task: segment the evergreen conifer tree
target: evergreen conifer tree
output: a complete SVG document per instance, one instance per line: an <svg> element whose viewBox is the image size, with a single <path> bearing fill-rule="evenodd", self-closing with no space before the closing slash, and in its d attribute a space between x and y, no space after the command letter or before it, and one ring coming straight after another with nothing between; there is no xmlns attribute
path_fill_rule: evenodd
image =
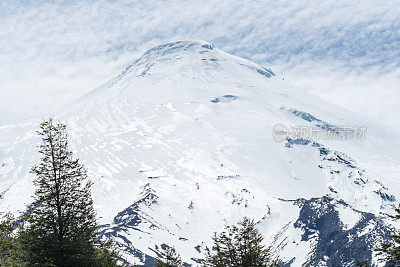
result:
<svg viewBox="0 0 400 267"><path fill-rule="evenodd" d="M156 262L156 267L182 267L183 265L182 261L180 256L173 247L168 246L167 245L162 254L162 259L158 259L157 264Z"/></svg>
<svg viewBox="0 0 400 267"><path fill-rule="evenodd" d="M19 235L24 246L24 253L31 264L54 266L115 266L118 260L118 254L110 247L98 240L98 227L95 216L91 194L91 187L92 183L88 180L87 171L84 166L80 164L78 159L73 159L72 151L68 148L68 136L65 125L60 123L54 124L53 119L40 123L40 129L37 133L41 136L42 140L39 150L41 157L41 163L33 167L31 171L36 177L34 184L36 188L33 203L28 206L25 218L26 223L25 228Z"/></svg>
<svg viewBox="0 0 400 267"><path fill-rule="evenodd" d="M26 266L27 264L23 259L23 255L19 241L17 235L16 230L18 223L11 214L6 214L2 221L0 223L0 266Z"/></svg>
<svg viewBox="0 0 400 267"><path fill-rule="evenodd" d="M395 234L391 236L393 240L389 243L382 243L380 247L381 248L376 249L378 257L379 256L381 256L380 261L383 262L388 262L389 267L390 266L399 266L394 264L400 264L400 236L399 234ZM396 215L393 215L395 216L389 215L394 219L399 220L400 218L400 206L399 208L395 208Z"/></svg>
<svg viewBox="0 0 400 267"><path fill-rule="evenodd" d="M251 266L255 267L272 266L277 266L275 261L271 260L270 249L262 245L263 237L255 227L254 221L246 217L238 223L238 225L225 226L224 231L219 234L215 233L213 238L214 244L211 252L208 253L205 262L205 266L223 267L244 267Z"/></svg>

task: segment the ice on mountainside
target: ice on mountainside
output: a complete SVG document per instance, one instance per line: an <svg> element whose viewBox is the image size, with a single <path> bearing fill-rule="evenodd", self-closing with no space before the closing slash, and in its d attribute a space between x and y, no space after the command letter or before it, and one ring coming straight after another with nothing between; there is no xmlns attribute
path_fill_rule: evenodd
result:
<svg viewBox="0 0 400 267"><path fill-rule="evenodd" d="M352 266L355 254L365 260L373 259L371 244L386 238L390 228L389 222L383 220L380 214L390 211L390 204L397 204L400 197L398 182L400 152L397 133L300 90L288 87L273 71L250 61L230 55L203 41L182 41L158 46L148 51L119 75L68 106L55 117L67 124L74 153L88 169L94 183L93 192L95 206L102 226L102 234L114 236L132 262L152 264L163 246L167 244L175 247L187 263L196 265L210 247L212 232L221 230L225 222L234 223L244 216L254 218L266 239L285 262L293 266L327 264L339 264ZM37 121L30 121L22 124L0 127L0 212L21 210L30 200L33 177L27 172L38 160L36 130L38 126ZM272 135L276 123L290 127L298 125L316 126L325 131L333 131L348 126L365 126L368 130L365 140L340 140L286 139L282 142L276 142Z"/></svg>

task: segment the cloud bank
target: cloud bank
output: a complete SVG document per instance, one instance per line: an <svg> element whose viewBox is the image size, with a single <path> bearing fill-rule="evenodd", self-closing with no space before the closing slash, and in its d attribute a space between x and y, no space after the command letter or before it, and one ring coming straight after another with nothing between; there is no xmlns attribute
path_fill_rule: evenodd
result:
<svg viewBox="0 0 400 267"><path fill-rule="evenodd" d="M7 0L0 3L0 124L12 123L56 109L80 96L117 74L146 50L161 43L181 39L202 39L212 43L222 50L257 62L271 68L290 83L352 110L388 124L400 130L400 120L395 112L400 112L400 108L395 101L400 99L400 6L394 2L388 1L224 1L130 1L126 0L100 1L23 1Z"/></svg>

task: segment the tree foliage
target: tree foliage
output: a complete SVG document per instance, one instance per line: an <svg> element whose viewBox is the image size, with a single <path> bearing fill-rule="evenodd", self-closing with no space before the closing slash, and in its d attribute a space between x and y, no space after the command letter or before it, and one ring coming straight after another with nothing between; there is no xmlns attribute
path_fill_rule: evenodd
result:
<svg viewBox="0 0 400 267"><path fill-rule="evenodd" d="M237 225L225 226L225 230L218 234L215 233L213 238L214 244L211 252L208 253L205 262L205 266L230 267L243 267L252 266L256 267L267 266L276 266L275 261L271 260L270 249L262 245L263 240L262 236L255 226L254 220L245 217Z"/></svg>
<svg viewBox="0 0 400 267"><path fill-rule="evenodd" d="M21 245L18 238L16 234L16 229L19 223L15 219L11 214L6 214L2 221L0 223L0 266L26 266L26 262L24 262L23 258L23 254L21 249Z"/></svg>
<svg viewBox="0 0 400 267"><path fill-rule="evenodd" d="M392 265L390 266L395 266L395 264L400 264L400 235L398 234L393 234L395 235L391 235L392 241L393 242L387 243L382 243L380 247L374 251L378 251L377 255L381 257L380 260L382 262L388 262ZM399 208L395 208L396 215L392 216L393 215L389 215L392 219L399 220L400 218L400 206Z"/></svg>
<svg viewBox="0 0 400 267"><path fill-rule="evenodd" d="M37 264L46 266L112 266L117 264L118 258L117 254L108 243L104 243L98 240L98 226L91 196L91 183L88 178L86 169L77 159L73 159L73 154L68 145L68 136L65 125L60 123L54 124L50 119L39 124L41 129L37 132L42 139L39 149L41 156L40 164L33 167L31 172L37 176L34 182L35 188L34 201L28 207L24 217L25 223L24 229L20 231L20 238L26 257L31 264Z"/></svg>
<svg viewBox="0 0 400 267"><path fill-rule="evenodd" d="M162 257L158 259L157 264L156 262L156 267L182 267L183 265L182 261L180 256L173 247L168 246L167 245L162 253Z"/></svg>

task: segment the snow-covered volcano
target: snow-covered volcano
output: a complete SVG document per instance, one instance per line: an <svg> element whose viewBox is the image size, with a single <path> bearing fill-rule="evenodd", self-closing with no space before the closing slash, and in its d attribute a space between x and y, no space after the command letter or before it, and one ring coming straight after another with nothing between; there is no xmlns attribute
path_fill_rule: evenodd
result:
<svg viewBox="0 0 400 267"><path fill-rule="evenodd" d="M212 233L221 229L225 223L234 223L246 215L256 220L261 231L283 261L293 266L310 265L354 265L354 260L371 260L371 249L388 236L390 227L379 214L391 211L390 204L397 204L400 197L398 182L400 153L399 134L384 127L297 89L288 87L283 80L268 69L249 61L225 53L202 41L183 41L162 45L151 49L118 76L74 102L55 117L68 125L72 147L76 154L87 167L94 183L93 196L104 234L114 236L132 262L151 264L164 244L173 245L187 263L196 265L210 246ZM39 140L35 133L39 121L29 121L22 124L0 127L0 212L22 210L33 192L32 179L28 169L40 160L36 147ZM365 140L317 140L309 138L287 138L281 142L275 141L272 133L277 123L287 127L300 125L333 133L340 137L346 127L366 127Z"/></svg>

